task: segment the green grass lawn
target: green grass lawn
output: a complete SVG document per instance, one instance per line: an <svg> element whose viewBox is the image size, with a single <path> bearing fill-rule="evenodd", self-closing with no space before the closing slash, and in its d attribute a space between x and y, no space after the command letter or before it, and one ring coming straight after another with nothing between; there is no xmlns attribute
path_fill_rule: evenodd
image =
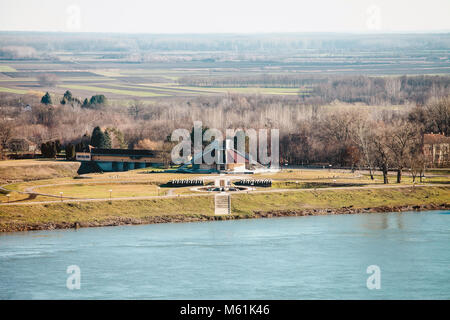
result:
<svg viewBox="0 0 450 320"><path fill-rule="evenodd" d="M75 203L55 203L43 205L0 206L0 231L19 230L20 226L37 224L60 223L70 224L76 222L101 224L110 221L122 221L127 218L145 222L151 217L161 217L160 222L167 221L164 217L175 215L184 215L188 217L195 217L201 215L214 215L214 199L212 195L205 197L183 197L148 200L114 201ZM256 212L296 210L316 208L339 208L352 206L356 208L365 208L385 206L437 204L449 203L450 187L410 187L412 188L356 190L332 190L320 189L301 192L256 194L237 194L232 196L232 215L251 216Z"/></svg>
<svg viewBox="0 0 450 320"><path fill-rule="evenodd" d="M21 94L25 94L29 91L28 90L16 89L4 87L0 87L0 92L10 93Z"/></svg>
<svg viewBox="0 0 450 320"><path fill-rule="evenodd" d="M6 65L0 64L0 72L15 72L18 71L14 68L10 66Z"/></svg>
<svg viewBox="0 0 450 320"><path fill-rule="evenodd" d="M34 189L35 192L55 195L59 195L60 192L63 192L63 196L79 198L106 198L110 197L109 190L112 190L111 195L112 198L127 197L156 196L158 195L158 190L157 185L153 184L125 183L124 184L118 183L95 183L97 184L81 183L76 184L58 185L55 186L41 187ZM164 195L166 191L161 190L159 194Z"/></svg>
<svg viewBox="0 0 450 320"><path fill-rule="evenodd" d="M343 190L328 190L324 189L310 190L302 192L296 192L257 194L239 194L232 197L232 212L240 214L250 214L256 211L283 210L293 210L305 208L339 208L351 206L358 208L404 205L420 205L434 203L436 204L449 203L450 199L450 187L428 187L424 188L416 187L412 188L385 189Z"/></svg>
<svg viewBox="0 0 450 320"><path fill-rule="evenodd" d="M46 179L57 177L75 176L80 164L79 162L47 160L46 159L36 160L26 159L28 160L14 160L0 161L0 184L8 181L14 181L21 180L25 181L29 180Z"/></svg>

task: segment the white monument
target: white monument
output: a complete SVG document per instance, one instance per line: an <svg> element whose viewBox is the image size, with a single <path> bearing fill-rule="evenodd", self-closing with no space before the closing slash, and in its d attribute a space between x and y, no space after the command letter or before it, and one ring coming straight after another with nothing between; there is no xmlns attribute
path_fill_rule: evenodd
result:
<svg viewBox="0 0 450 320"><path fill-rule="evenodd" d="M217 194L216 194L214 199L215 203L215 215L220 215L231 214L231 195L227 193L219 193Z"/></svg>

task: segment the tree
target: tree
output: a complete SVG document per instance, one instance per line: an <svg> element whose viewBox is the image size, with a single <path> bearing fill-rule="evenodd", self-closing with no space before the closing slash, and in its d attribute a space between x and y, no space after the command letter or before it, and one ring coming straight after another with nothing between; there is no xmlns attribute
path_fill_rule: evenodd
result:
<svg viewBox="0 0 450 320"><path fill-rule="evenodd" d="M52 104L52 100L50 95L47 91L46 93L41 99L41 103L47 105Z"/></svg>
<svg viewBox="0 0 450 320"><path fill-rule="evenodd" d="M429 103L426 108L426 115L431 126L431 130L436 132L445 134L446 136L450 136L450 96L438 100L434 100Z"/></svg>
<svg viewBox="0 0 450 320"><path fill-rule="evenodd" d="M353 132L352 136L355 143L358 147L362 156L361 162L368 168L371 180L374 180L373 171L375 163L375 153L374 146L372 142L373 136L373 129L370 123L365 119L359 118L356 122L353 128Z"/></svg>
<svg viewBox="0 0 450 320"><path fill-rule="evenodd" d="M108 127L105 131L106 133L107 131L111 139L111 147L114 148L122 149L126 149L128 146L125 141L124 135L119 129L115 128Z"/></svg>
<svg viewBox="0 0 450 320"><path fill-rule="evenodd" d="M102 131L100 127L98 127L98 126L94 128L91 138L90 144L94 147L99 148L103 148L107 149L111 148L111 138L108 132L109 131Z"/></svg>
<svg viewBox="0 0 450 320"><path fill-rule="evenodd" d="M65 150L65 155L67 160L74 160L76 156L76 154L75 145L69 143L69 144L66 145Z"/></svg>
<svg viewBox="0 0 450 320"><path fill-rule="evenodd" d="M309 138L305 130L300 130L300 133L287 134L282 137L280 141L280 155L282 160L290 164L301 164L308 163L309 159L309 155L311 147L309 143Z"/></svg>
<svg viewBox="0 0 450 320"><path fill-rule="evenodd" d="M135 119L138 119L143 109L143 103L137 99L133 101L133 102L128 109L129 114Z"/></svg>
<svg viewBox="0 0 450 320"><path fill-rule="evenodd" d="M67 103L69 103L73 101L74 101L72 94L69 90L68 90L64 93L63 98L60 103L64 105Z"/></svg>
<svg viewBox="0 0 450 320"><path fill-rule="evenodd" d="M0 121L0 149L7 148L7 144L9 139L13 136L13 132L14 132L12 123L11 123L8 121Z"/></svg>
<svg viewBox="0 0 450 320"><path fill-rule="evenodd" d="M161 148L161 157L165 168L168 168L170 164L171 160L171 150L173 149L174 145L175 144L169 141L164 141Z"/></svg>
<svg viewBox="0 0 450 320"><path fill-rule="evenodd" d="M156 150L160 149L161 145L159 142L156 142L149 139L142 139L144 140L140 140L134 147L134 149L139 150Z"/></svg>
<svg viewBox="0 0 450 320"><path fill-rule="evenodd" d="M110 135L108 131L106 130L105 129L104 136L104 144L103 148L110 149L112 148L112 140Z"/></svg>
<svg viewBox="0 0 450 320"><path fill-rule="evenodd" d="M411 151L408 158L408 162L411 174L413 180L413 184L416 180L416 178L418 175L421 183L424 175L427 161L422 149L422 145L420 144L416 144Z"/></svg>
<svg viewBox="0 0 450 320"><path fill-rule="evenodd" d="M97 126L93 130L90 143L93 147L100 148L104 148L105 146L105 135L101 129L101 128Z"/></svg>
<svg viewBox="0 0 450 320"><path fill-rule="evenodd" d="M386 145L389 149L392 154L392 158L393 162L397 169L397 183L401 183L402 173L403 168L407 166L409 157L413 150L417 149L417 145L419 145L420 130L413 124L409 122L403 121L398 121L393 123L392 127L387 131L390 136L390 139L388 139Z"/></svg>
<svg viewBox="0 0 450 320"><path fill-rule="evenodd" d="M63 98L68 101L72 101L73 97L71 92L68 90L64 93Z"/></svg>
<svg viewBox="0 0 450 320"><path fill-rule="evenodd" d="M82 105L83 108L98 109L103 105L106 104L106 97L103 95L93 95L95 96L90 96L92 97L88 100L86 97Z"/></svg>
<svg viewBox="0 0 450 320"><path fill-rule="evenodd" d="M375 164L379 167L383 174L383 178L384 184L389 184L388 175L388 171L391 163L392 163L390 150L387 145L388 145L390 137L388 133L384 124L380 123L378 126L377 130L374 131L370 138L372 144L375 152Z"/></svg>
<svg viewBox="0 0 450 320"><path fill-rule="evenodd" d="M391 103L395 103L399 100L401 89L401 80L398 78L387 78L385 81L385 86L386 92Z"/></svg>
<svg viewBox="0 0 450 320"><path fill-rule="evenodd" d="M38 76L38 79L40 86L45 87L53 87L60 82L59 78L54 74L42 74Z"/></svg>
<svg viewBox="0 0 450 320"><path fill-rule="evenodd" d="M41 152L43 157L46 158L56 158L57 152L57 147L55 142L53 141L47 141L49 142L42 143L41 146Z"/></svg>
<svg viewBox="0 0 450 320"><path fill-rule="evenodd" d="M106 97L103 95L95 95L90 98L89 103L91 105L102 105L106 103Z"/></svg>

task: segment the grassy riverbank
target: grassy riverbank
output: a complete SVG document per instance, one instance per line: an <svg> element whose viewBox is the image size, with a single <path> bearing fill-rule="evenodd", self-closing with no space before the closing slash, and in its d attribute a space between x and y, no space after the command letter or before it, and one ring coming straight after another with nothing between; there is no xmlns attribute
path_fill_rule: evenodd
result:
<svg viewBox="0 0 450 320"><path fill-rule="evenodd" d="M390 207L394 211L401 207L406 210L415 206L445 207L450 204L450 187L430 187L354 189L330 190L322 189L293 192L238 194L232 196L232 217L214 217L214 205L213 196L168 198L149 200L103 201L95 202L61 203L9 206L0 206L0 232L31 230L65 228L103 226L131 224L198 221L205 220L233 218L249 218L263 216L268 213L285 212L283 215L312 214L337 213L353 213L361 211L389 211Z"/></svg>
<svg viewBox="0 0 450 320"><path fill-rule="evenodd" d="M47 179L61 177L72 177L76 175L80 164L79 162L74 162L61 160L39 159L27 159L25 160L14 160L0 161L0 183L6 183L12 181L26 181L42 179Z"/></svg>

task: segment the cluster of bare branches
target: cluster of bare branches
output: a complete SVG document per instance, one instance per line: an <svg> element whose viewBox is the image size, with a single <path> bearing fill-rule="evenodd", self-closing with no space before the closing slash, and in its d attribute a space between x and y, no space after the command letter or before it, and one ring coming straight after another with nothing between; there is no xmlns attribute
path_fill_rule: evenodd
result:
<svg viewBox="0 0 450 320"><path fill-rule="evenodd" d="M306 104L300 97L227 94L223 96L213 96L192 98L162 99L149 104L137 100L127 104L112 102L97 109L84 108L77 104L53 105L41 105L38 97L28 96L20 97L8 95L0 96L0 118L2 122L0 133L2 148L7 148L9 139L20 136L38 145L51 140L59 140L63 144L76 144L88 138L94 127L99 126L104 130L114 131L114 137L120 137L113 146L123 148L162 148L173 130L179 128L191 129L194 121L201 121L205 127L221 129L248 129L275 128L280 129L280 154L282 161L292 164L305 164L322 163L350 167L365 166L372 173L376 168L384 172L386 181L388 170L398 170L397 180L401 181L403 168L408 168L418 176L424 163L422 152L422 137L425 132L440 132L448 136L450 125L450 97L430 99L425 105L406 104L399 106L373 106L335 102L326 105ZM23 105L32 105L31 111L24 109ZM397 90L393 84L392 91Z"/></svg>

